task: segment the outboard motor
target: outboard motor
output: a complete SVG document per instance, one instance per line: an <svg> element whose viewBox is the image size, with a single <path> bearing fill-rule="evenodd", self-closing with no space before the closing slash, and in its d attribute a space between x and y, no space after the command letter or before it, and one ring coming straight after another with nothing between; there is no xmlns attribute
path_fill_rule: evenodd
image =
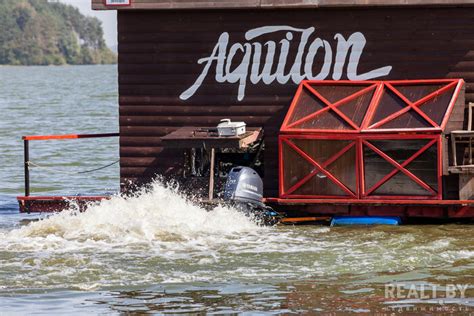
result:
<svg viewBox="0 0 474 316"><path fill-rule="evenodd" d="M228 202L234 207L243 212L248 216L257 220L260 224L267 225L274 225L279 221L280 217L275 211L263 203L263 182L257 172L251 168L240 166L231 169L226 182L224 194L224 200Z"/></svg>

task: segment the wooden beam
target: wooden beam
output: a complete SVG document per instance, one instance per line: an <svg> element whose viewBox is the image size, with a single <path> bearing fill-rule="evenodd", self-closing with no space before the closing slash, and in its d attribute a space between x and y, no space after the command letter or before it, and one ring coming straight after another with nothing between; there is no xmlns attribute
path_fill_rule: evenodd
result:
<svg viewBox="0 0 474 316"><path fill-rule="evenodd" d="M291 8L311 8L374 7L411 7L415 6L420 7L473 6L474 0L428 0L426 1L414 0L353 0L349 1L345 0L241 0L237 1L231 0L204 0L200 1L184 0L130 0L130 5L122 6L105 5L105 0L92 0L92 9L97 10L115 10L146 9L150 10L183 9L268 9Z"/></svg>

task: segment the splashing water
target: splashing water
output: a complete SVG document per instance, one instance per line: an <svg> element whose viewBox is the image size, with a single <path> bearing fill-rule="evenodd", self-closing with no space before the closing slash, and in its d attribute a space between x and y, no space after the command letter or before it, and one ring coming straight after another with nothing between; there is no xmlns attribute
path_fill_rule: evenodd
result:
<svg viewBox="0 0 474 316"><path fill-rule="evenodd" d="M304 282L302 286L314 286L307 280L315 280L329 291L336 280L342 280L338 286L348 295L360 295L374 289L365 285L388 282L427 279L436 275L443 275L447 266L457 265L457 272L451 272L451 278L458 274L462 276L473 271L472 259L474 255L472 248L458 246L460 239L448 234L450 226L441 235L438 227L424 230L425 234L421 234L413 227L336 228L320 227L262 227L238 211L221 205L210 211L206 211L178 192L177 188L156 181L149 189L131 197L114 197L91 206L82 214L73 209L50 216L9 231L0 231L0 293L23 293L23 289L74 290L91 291L137 287L142 288L159 284L173 288L177 284L187 284L191 289L200 284L219 284L217 288L236 287L245 294L249 283L274 284L278 282Z"/></svg>
<svg viewBox="0 0 474 316"><path fill-rule="evenodd" d="M66 241L77 241L86 242L90 240L106 242L110 244L129 243L151 243L155 241L180 240L189 240L202 235L227 235L248 231L254 231L259 229L251 219L231 208L219 206L209 212L198 206L189 199L179 193L178 188L156 181L148 188L143 190L131 197L124 197L116 196L111 199L89 207L86 212L80 213L73 209L54 215L9 233L5 238L16 240L23 238L55 239L60 238Z"/></svg>
<svg viewBox="0 0 474 316"><path fill-rule="evenodd" d="M312 277L327 278L336 275L361 275L384 271L392 273L412 270L418 267L437 267L460 260L470 260L474 255L470 249L455 251L456 238L433 238L429 234L425 236L417 235L416 230L409 227L347 228L307 227L303 228L283 227L261 227L244 215L235 210L220 206L209 212L198 206L178 192L177 188L156 182L149 189L129 198L117 196L90 207L86 212L80 213L72 209L6 232L0 232L0 260L4 271L2 283L6 289L67 287L74 289L94 289L112 286L133 285L174 282L242 282L258 280L264 281L308 278Z"/></svg>
<svg viewBox="0 0 474 316"><path fill-rule="evenodd" d="M86 289L107 285L118 284L124 279L138 283L148 280L172 281L181 279L193 279L186 273L176 273L180 277L175 278L173 269L180 260L189 260L194 264L200 265L213 264L219 260L219 252L224 248L245 243L246 239L259 239L260 234L268 229L259 226L248 217L236 210L223 206L217 206L211 212L203 209L178 192L178 188L156 181L148 188L130 197L115 196L98 204L92 205L84 212L79 212L74 208L45 218L9 232L0 232L0 254L6 254L7 260L2 260L6 269L20 265L28 271L28 281L38 286L55 286L64 281L63 277L76 278L77 269L83 268L83 272L104 274L113 276L102 282L83 284L84 279L74 281L74 287ZM130 259L138 270L124 271L122 263ZM169 265L168 270L153 271L153 265ZM18 285L26 283L24 277L16 275ZM107 268L116 264L117 269ZM55 276L58 280L57 284L51 276Z"/></svg>

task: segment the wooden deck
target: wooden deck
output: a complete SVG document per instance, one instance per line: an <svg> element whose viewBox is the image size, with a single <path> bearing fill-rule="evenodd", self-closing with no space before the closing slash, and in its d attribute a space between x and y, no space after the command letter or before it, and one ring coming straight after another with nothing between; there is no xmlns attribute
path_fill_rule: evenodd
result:
<svg viewBox="0 0 474 316"><path fill-rule="evenodd" d="M291 215L297 214L311 214L317 216L333 216L337 215L364 216L399 216L403 218L407 218L411 217L416 218L451 219L474 219L474 200L395 200L382 202L378 200L323 199L290 199L266 198L265 202L274 207L280 211L286 212ZM104 195L102 196L21 196L17 197L20 207L20 212L25 213L57 212L70 208L73 203L82 211L86 209L91 203L99 202L105 199L112 197Z"/></svg>
<svg viewBox="0 0 474 316"><path fill-rule="evenodd" d="M82 211L86 209L88 205L95 202L99 202L105 199L108 199L112 196L108 195L102 195L98 196L18 196L17 199L19 203L20 213L32 213L53 212L57 212L62 211L68 209L72 206L75 205Z"/></svg>
<svg viewBox="0 0 474 316"><path fill-rule="evenodd" d="M283 210L288 213L311 214L318 216L332 216L337 215L360 216L398 216L404 218L426 218L447 219L451 218L474 219L474 200L387 200L335 199L294 199L266 198L265 202L281 212Z"/></svg>

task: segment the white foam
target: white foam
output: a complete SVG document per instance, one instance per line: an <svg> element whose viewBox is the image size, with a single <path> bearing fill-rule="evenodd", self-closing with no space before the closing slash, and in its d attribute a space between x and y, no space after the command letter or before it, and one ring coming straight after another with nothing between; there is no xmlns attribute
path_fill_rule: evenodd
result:
<svg viewBox="0 0 474 316"><path fill-rule="evenodd" d="M66 240L93 246L105 246L105 244L125 244L159 241L180 241L187 240L191 242L201 235L230 235L247 231L253 231L261 229L256 223L238 211L221 205L208 212L177 192L178 188L164 185L160 182L154 182L149 190L144 190L132 197L126 197L116 196L99 204L91 206L86 211L81 213L73 209L58 213L10 232L2 238L12 241L18 241L25 238L31 239L26 245L36 249L55 248L64 246L62 242ZM194 247L199 247L198 242Z"/></svg>
<svg viewBox="0 0 474 316"><path fill-rule="evenodd" d="M163 282L225 281L234 278L238 279L253 275L260 278L287 277L296 277L298 268L287 260L293 261L297 252L316 252L322 249L323 244L314 240L317 234L329 232L328 228L315 228L310 235L304 236L290 228L285 229L262 227L240 212L229 207L219 206L210 211L205 210L179 193L177 188L156 181L150 188L130 197L117 196L93 206L81 213L73 209L47 217L39 221L0 234L0 252L6 251L8 259L0 260L0 264L12 271L23 271L1 281L8 284L9 288L29 286L42 288L62 287L66 284L75 289L92 290L98 287ZM272 264L270 257L274 257L283 263ZM247 268L241 271L235 268L243 266ZM280 265L285 271L278 271Z"/></svg>
<svg viewBox="0 0 474 316"><path fill-rule="evenodd" d="M117 196L90 207L87 211L80 213L72 209L0 234L0 264L4 271L9 271L0 283L9 289L24 288L68 288L90 290L107 287L182 282L253 282L335 276L343 274L354 275L387 271L394 273L413 270L419 267L436 267L459 260L473 258L472 250L457 247L455 237L433 238L411 227L335 228L311 226L261 227L240 212L227 207L220 206L211 211L207 211L178 193L178 189L156 182L147 190L129 198Z"/></svg>

